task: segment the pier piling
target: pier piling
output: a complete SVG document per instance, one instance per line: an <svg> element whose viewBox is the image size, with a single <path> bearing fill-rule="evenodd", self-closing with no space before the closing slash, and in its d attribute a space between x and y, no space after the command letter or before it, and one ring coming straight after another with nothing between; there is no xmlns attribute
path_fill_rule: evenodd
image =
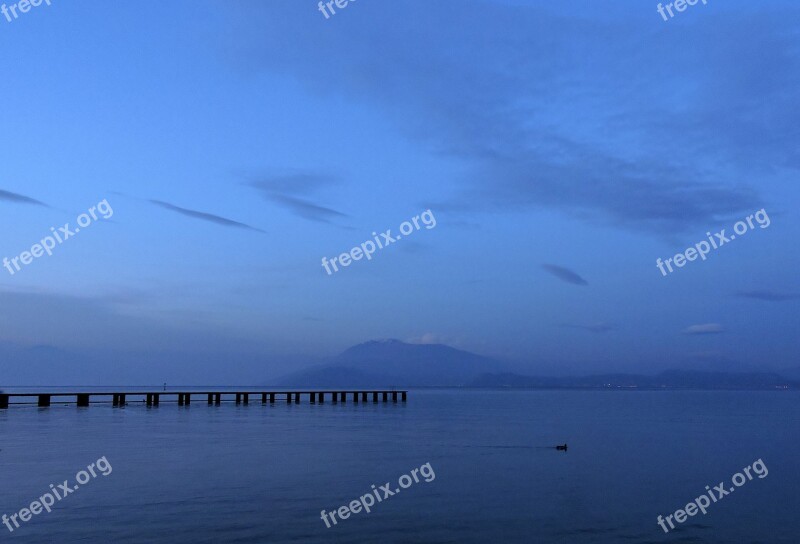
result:
<svg viewBox="0 0 800 544"><path fill-rule="evenodd" d="M114 407L126 407L126 395L133 395L138 406L140 401L148 407L158 406L162 393L170 399L176 396L178 406L190 406L192 394L205 396L208 405L220 405L223 393L215 391L209 392L163 392L143 391L135 392L131 390L124 393L102 392L95 390L90 393L78 392L50 392L0 393L0 409L6 409L13 405L35 405L39 407L50 407L54 397L56 403L69 404L75 403L78 407L88 407L91 403L91 396L102 398L94 403L106 403L109 396ZM348 396L352 393L352 402L356 404L368 402L368 391L277 391L255 391L245 392L241 391L235 393L235 403L248 405L250 395L260 395L262 405L275 403L276 396L285 395L286 404L300 404L302 396L308 394L309 404L324 404L326 393L330 393L333 403L345 404L349 401ZM383 403L388 402L388 396L391 391L393 403L407 401L407 391L396 391L378 390L372 392L372 403L378 403L380 394ZM30 400L11 403L13 397L26 397ZM59 402L58 397L71 397Z"/></svg>

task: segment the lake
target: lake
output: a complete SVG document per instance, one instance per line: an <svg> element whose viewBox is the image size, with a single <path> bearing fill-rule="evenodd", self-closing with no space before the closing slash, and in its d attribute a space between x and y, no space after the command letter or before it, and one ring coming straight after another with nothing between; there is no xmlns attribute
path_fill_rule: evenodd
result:
<svg viewBox="0 0 800 544"><path fill-rule="evenodd" d="M67 479L73 485L78 472L105 456L111 473L83 477L88 482L11 532L0 524L4 541L32 543L287 543L292 542L393 543L536 542L553 543L684 542L707 543L796 542L800 529L796 496L800 483L800 396L787 392L411 390L406 404L308 404L306 396L299 405L211 405L195 400L189 408L163 403L155 409L132 403L124 408L59 406L0 409L0 514L13 515ZM723 481L729 487L733 475L761 459L769 475L754 478L665 534L656 517L670 515ZM381 501L334 524L321 520L321 511L331 512L373 492L373 484ZM391 496L376 490L388 483ZM566 453L551 447L567 442ZM407 488L397 492L400 476Z"/></svg>

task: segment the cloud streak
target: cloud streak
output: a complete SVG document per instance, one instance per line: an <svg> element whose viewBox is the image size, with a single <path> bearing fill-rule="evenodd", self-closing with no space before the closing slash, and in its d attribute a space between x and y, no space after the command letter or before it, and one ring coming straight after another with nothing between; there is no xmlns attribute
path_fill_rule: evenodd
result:
<svg viewBox="0 0 800 544"><path fill-rule="evenodd" d="M716 323L709 323L703 324L692 325L683 330L683 334L690 335L702 335L719 334L725 331L724 327L720 324Z"/></svg>
<svg viewBox="0 0 800 544"><path fill-rule="evenodd" d="M611 331L615 329L614 325L604 322L589 325L577 324L565 323L561 324L561 327L579 329L594 333L606 333Z"/></svg>
<svg viewBox="0 0 800 544"><path fill-rule="evenodd" d="M736 297L753 299L770 302L782 302L790 300L795 300L800 298L800 294L790 293L784 293L762 290L739 292Z"/></svg>
<svg viewBox="0 0 800 544"><path fill-rule="evenodd" d="M40 206L45 207L49 207L48 205L40 201L27 196L12 192L3 190L0 190L0 201L3 201L17 203Z"/></svg>
<svg viewBox="0 0 800 544"><path fill-rule="evenodd" d="M542 264L543 269L557 278L565 282L576 285L586 286L588 283L585 279L575 272L567 268L561 266L550 264Z"/></svg>
<svg viewBox="0 0 800 544"><path fill-rule="evenodd" d="M308 199L308 196L336 182L334 177L308 173L286 175L269 177L249 184L253 188L257 189L266 200L272 202L298 216L308 220L325 223L331 223L337 219L347 218L347 215L339 211Z"/></svg>
<svg viewBox="0 0 800 544"><path fill-rule="evenodd" d="M150 199L149 202L154 205L173 212L189 217L222 226L251 230L262 233L266 233L263 230L243 223L212 214L184 208L159 200Z"/></svg>

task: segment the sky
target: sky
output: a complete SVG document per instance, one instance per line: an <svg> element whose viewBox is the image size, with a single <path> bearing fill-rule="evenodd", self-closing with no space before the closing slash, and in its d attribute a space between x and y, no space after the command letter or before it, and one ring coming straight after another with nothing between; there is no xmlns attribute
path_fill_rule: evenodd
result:
<svg viewBox="0 0 800 544"><path fill-rule="evenodd" d="M448 345L510 362L529 373L657 372L668 368L769 371L797 367L800 290L797 279L800 146L800 8L793 0L700 2L664 21L654 1L353 1L326 17L311 0L173 0L157 3L54 0L1 20L0 117L0 258L13 259L93 207L114 211L94 221L28 264L0 269L0 384L261 384L365 341L383 338ZM759 212L770 221L664 276L656 264ZM427 211L436 221L329 275L322 264Z"/></svg>

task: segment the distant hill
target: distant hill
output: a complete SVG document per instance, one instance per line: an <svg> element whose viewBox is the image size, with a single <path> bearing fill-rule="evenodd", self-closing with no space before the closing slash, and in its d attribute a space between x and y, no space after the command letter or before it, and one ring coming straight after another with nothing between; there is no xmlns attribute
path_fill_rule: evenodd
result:
<svg viewBox="0 0 800 544"><path fill-rule="evenodd" d="M273 384L300 387L356 387L461 386L466 385L483 374L503 372L507 367L498 361L440 344L411 344L396 340L380 340L359 344L315 367L285 376Z"/></svg>
<svg viewBox="0 0 800 544"><path fill-rule="evenodd" d="M727 389L753 390L800 389L800 380L770 372L710 372L687 370L669 370L656 375L630 374L603 374L573 377L533 376L510 372L508 366L502 362L440 344L410 344L397 340L371 341L354 346L316 366L283 377L270 385L297 387L342 388L441 387L574 389L700 389L704 390Z"/></svg>
<svg viewBox="0 0 800 544"><path fill-rule="evenodd" d="M673 389L701 389L705 390L724 389L770 390L775 389L800 389L800 383L775 373L743 373L705 372L681 370L669 370L654 376L629 374L612 374L577 377L539 377L514 374L484 374L469 383L469 387L505 387L528 388L590 388L605 389L610 388Z"/></svg>
<svg viewBox="0 0 800 544"><path fill-rule="evenodd" d="M785 369L780 371L780 374L790 379L800 381L800 367L795 367L793 368Z"/></svg>

